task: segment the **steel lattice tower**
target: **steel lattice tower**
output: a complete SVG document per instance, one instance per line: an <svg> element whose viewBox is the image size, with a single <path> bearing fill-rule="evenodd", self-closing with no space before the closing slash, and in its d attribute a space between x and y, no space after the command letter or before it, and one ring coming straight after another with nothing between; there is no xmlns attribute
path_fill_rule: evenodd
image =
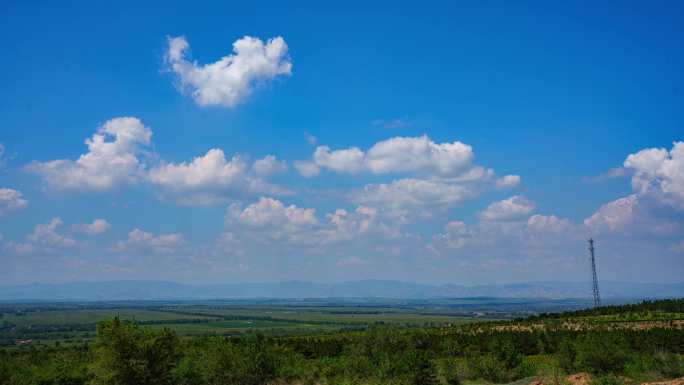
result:
<svg viewBox="0 0 684 385"><path fill-rule="evenodd" d="M594 250L594 240L589 238L589 248L591 260L592 275L593 281L593 292L594 306L596 307L601 306L601 301L599 291L597 274L596 269L595 257Z"/></svg>

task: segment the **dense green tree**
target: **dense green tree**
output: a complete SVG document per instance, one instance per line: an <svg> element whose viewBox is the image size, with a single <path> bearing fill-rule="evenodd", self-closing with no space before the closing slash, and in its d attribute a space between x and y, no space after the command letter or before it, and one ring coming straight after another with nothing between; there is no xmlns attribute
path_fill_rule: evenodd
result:
<svg viewBox="0 0 684 385"><path fill-rule="evenodd" d="M158 332L140 329L137 324L127 321L122 321L117 317L110 321L99 323L97 331L97 341L93 349L93 362L90 369L93 385L172 385L172 371L176 366L180 358L179 341L174 332L165 328Z"/></svg>

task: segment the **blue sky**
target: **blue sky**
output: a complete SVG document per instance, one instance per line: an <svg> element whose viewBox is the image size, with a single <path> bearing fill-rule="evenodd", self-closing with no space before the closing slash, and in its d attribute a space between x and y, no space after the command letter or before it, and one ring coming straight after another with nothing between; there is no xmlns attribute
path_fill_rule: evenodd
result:
<svg viewBox="0 0 684 385"><path fill-rule="evenodd" d="M478 283L588 279L585 238L596 237L600 274L608 280L680 281L684 273L684 162L682 88L682 5L676 2L640 3L481 2L468 4L352 2L337 5L264 3L257 7L231 2L137 6L133 1L94 5L84 1L57 6L34 2L5 2L0 7L0 38L4 53L0 66L0 136L2 163L0 186L0 281L8 283L133 279L222 282L302 280L329 281L375 278L428 282ZM84 141L98 134L107 143L124 131L135 138L106 149L86 169L77 159L90 151ZM170 54L174 44L188 45L176 57ZM233 43L245 44L245 51L235 53ZM224 66L211 64L233 55Z"/></svg>

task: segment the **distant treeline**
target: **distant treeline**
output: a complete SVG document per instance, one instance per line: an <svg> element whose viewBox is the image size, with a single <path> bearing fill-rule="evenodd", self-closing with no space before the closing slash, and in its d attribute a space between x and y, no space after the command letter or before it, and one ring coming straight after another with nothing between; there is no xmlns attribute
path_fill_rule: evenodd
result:
<svg viewBox="0 0 684 385"><path fill-rule="evenodd" d="M529 317L528 320L532 321L537 320L596 316L619 315L634 313L660 312L665 313L684 313L684 297L677 299L672 299L645 301L636 304L616 305L605 306L565 312L559 313L542 313L536 316Z"/></svg>

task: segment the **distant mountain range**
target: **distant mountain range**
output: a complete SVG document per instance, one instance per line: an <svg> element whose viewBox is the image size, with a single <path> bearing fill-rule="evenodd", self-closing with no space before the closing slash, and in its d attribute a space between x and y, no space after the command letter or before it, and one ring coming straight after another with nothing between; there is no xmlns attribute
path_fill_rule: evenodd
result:
<svg viewBox="0 0 684 385"><path fill-rule="evenodd" d="M262 298L283 299L306 298L367 298L428 299L486 297L509 298L542 298L555 299L591 297L591 284L586 282L535 282L511 284L466 286L453 284L433 285L381 280L365 280L335 283L293 282L198 285L183 284L171 282L145 281L78 282L54 284L32 284L8 286L0 286L0 301L36 300L40 301L57 300L105 301L122 300L189 300L212 299L253 299ZM684 297L684 282L672 284L612 282L601 282L601 295L606 298L653 298Z"/></svg>

